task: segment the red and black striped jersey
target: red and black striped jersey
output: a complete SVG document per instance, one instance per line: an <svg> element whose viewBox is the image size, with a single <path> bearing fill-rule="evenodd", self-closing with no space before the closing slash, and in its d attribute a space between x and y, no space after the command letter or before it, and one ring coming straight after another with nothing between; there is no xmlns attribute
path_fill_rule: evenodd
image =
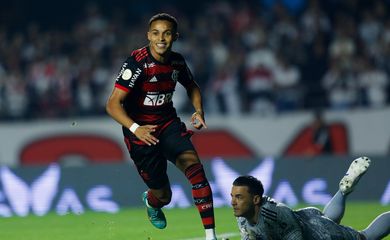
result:
<svg viewBox="0 0 390 240"><path fill-rule="evenodd" d="M172 102L172 97L177 82L181 83L186 89L195 84L191 73L183 57L178 53L172 52L169 59L166 63L161 63L154 59L150 52L149 47L143 47L132 52L131 56L125 61L116 80L115 87L129 92L123 104L126 113L136 122L141 125L150 124L156 124L160 126L177 117L177 114Z"/></svg>

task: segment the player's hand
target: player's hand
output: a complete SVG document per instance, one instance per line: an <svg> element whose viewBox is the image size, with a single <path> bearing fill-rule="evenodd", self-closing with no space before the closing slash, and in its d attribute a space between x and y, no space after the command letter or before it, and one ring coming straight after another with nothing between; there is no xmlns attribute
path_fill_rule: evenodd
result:
<svg viewBox="0 0 390 240"><path fill-rule="evenodd" d="M145 143L150 146L153 144L154 145L156 145L159 141L157 138L152 135L152 133L156 131L156 129L157 125L145 125L138 127L134 133L136 137Z"/></svg>
<svg viewBox="0 0 390 240"><path fill-rule="evenodd" d="M198 130L202 128L202 127L207 128L207 126L204 119L204 113L201 111L197 111L193 113L191 117L191 124L192 124L194 128L198 129Z"/></svg>

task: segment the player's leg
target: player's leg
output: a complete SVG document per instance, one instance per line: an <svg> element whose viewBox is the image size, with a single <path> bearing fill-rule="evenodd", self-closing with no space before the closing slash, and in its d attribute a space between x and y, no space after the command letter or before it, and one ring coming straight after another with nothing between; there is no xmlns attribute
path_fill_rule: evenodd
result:
<svg viewBox="0 0 390 240"><path fill-rule="evenodd" d="M374 219L368 227L362 231L361 232L366 238L368 240L373 240L382 239L390 234L390 211L384 213L380 215L375 219Z"/></svg>
<svg viewBox="0 0 390 240"><path fill-rule="evenodd" d="M351 193L361 177L367 170L370 164L371 160L366 157L359 157L352 162L344 177L341 180L339 186L339 190L333 197L325 207L323 211L324 215L328 217L337 223L340 223L345 211L346 198L350 192Z"/></svg>
<svg viewBox="0 0 390 240"><path fill-rule="evenodd" d="M165 228L167 224L165 216L161 208L170 203L172 193L170 188L170 184L168 182L163 188L159 189L155 189L149 188L149 190L144 192L142 195L142 199L146 205L148 217L153 226L157 228L161 229Z"/></svg>
<svg viewBox="0 0 390 240"><path fill-rule="evenodd" d="M200 214L203 225L205 229L206 235L206 240L212 240L216 239L215 232L215 224L213 202L212 191L204 171L203 166L200 162L197 155L195 151L187 151L182 153L177 157L176 161L176 165L185 175L191 184L192 186L192 193L195 204Z"/></svg>
<svg viewBox="0 0 390 240"><path fill-rule="evenodd" d="M171 201L172 192L171 191L168 177L166 173L167 167L167 160L162 155L158 146L152 146L132 144L127 140L127 144L131 156L141 177L149 189L142 194L142 199L146 206L148 218L154 227L161 229L165 228L167 224L165 216L161 208L166 205Z"/></svg>
<svg viewBox="0 0 390 240"><path fill-rule="evenodd" d="M341 180L339 186L340 192L344 195L346 195L353 191L354 188L360 179L365 173L368 169L370 165L371 161L368 157L359 157L352 162L348 170L345 175Z"/></svg>
<svg viewBox="0 0 390 240"><path fill-rule="evenodd" d="M179 121L173 121L163 132L160 137L160 144L166 157L176 165L185 175L191 184L192 186L192 193L195 204L200 214L201 218L206 234L206 240L212 240L216 239L214 227L215 229L213 201L211 188L205 174L203 167L189 138L191 135L186 129L184 124Z"/></svg>
<svg viewBox="0 0 390 240"><path fill-rule="evenodd" d="M346 195L343 195L340 190L339 190L327 204L324 209L323 212L323 214L337 223L341 223L340 222L344 215L345 209L346 199Z"/></svg>

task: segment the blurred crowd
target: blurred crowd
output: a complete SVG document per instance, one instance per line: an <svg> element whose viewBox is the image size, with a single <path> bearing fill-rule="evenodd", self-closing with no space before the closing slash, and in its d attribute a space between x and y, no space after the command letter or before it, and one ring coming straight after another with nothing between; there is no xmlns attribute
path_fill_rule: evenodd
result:
<svg viewBox="0 0 390 240"><path fill-rule="evenodd" d="M138 7L128 17L131 6L124 8L107 8L96 2L83 4L80 16L65 27L58 28L45 25L38 21L25 22L24 27L15 30L0 22L0 120L21 120L41 118L60 118L74 116L90 116L105 115L104 106L122 64L131 51L147 44L146 34L149 18L157 12L166 11L176 16L179 22L179 39L173 48L184 55L204 94L205 107L208 114L219 114L234 115L250 113L263 115L310 109L325 108L335 110L358 108L380 108L389 104L390 42L390 21L389 2L380 0L365 1L355 0L336 1L302 0L293 8L282 1L220 1L201 1L191 9L183 9L178 5L172 4L156 9ZM186 113L192 111L183 90L179 88L175 100L178 111Z"/></svg>

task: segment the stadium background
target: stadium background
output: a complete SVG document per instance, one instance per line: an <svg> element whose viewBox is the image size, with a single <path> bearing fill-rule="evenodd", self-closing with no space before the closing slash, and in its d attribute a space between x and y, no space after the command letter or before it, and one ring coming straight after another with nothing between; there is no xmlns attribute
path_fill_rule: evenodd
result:
<svg viewBox="0 0 390 240"><path fill-rule="evenodd" d="M198 1L194 4L183 1L49 1L41 0L35 1L16 0L0 2L0 218L55 214L86 214L92 211L118 214L128 208L143 206L138 197L145 187L136 173L122 142L120 127L104 113L104 105L122 62L131 50L146 45L145 33L149 17L158 12L168 12L178 17L180 37L174 48L184 55L203 91L206 115L210 130L198 132L193 138L212 183L217 207L228 207L231 180L238 174L252 174L265 181L268 194L294 207L299 203L323 205L337 188L337 182L352 159L360 155L367 155L373 159L373 165L350 200L380 206L388 210L390 202L390 123L389 92L390 24L389 1L364 1L360 0L334 1L298 0L290 1L256 0L236 1ZM169 208L186 208L192 203L186 179L170 165L169 169L175 197ZM314 114L320 112L329 132L328 145L322 152L314 142ZM186 122L192 112L182 88L178 88L174 101L180 116Z"/></svg>

